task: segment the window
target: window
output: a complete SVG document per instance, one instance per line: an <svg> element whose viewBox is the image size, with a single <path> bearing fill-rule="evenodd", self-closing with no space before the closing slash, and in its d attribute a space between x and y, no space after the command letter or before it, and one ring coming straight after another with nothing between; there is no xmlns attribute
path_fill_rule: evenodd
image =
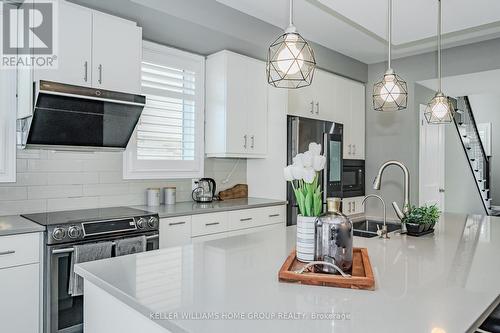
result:
<svg viewBox="0 0 500 333"><path fill-rule="evenodd" d="M143 41L142 76L142 94L146 96L146 105L133 135L127 147L124 157L124 179L146 179L189 178L202 176L204 153L203 149L204 57L149 42Z"/></svg>

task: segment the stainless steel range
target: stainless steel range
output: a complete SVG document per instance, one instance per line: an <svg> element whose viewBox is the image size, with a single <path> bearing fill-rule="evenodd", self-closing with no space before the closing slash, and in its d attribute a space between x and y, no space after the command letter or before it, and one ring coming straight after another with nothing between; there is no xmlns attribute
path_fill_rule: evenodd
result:
<svg viewBox="0 0 500 333"><path fill-rule="evenodd" d="M83 332L83 296L71 296L68 289L70 281L72 257L76 245L109 241L114 245L116 241L144 235L146 239L146 251L158 249L159 215L153 213L127 207L113 207L107 208L66 211L21 215L24 217L39 224L46 226L44 269L44 333L57 333ZM115 249L111 254L115 256Z"/></svg>

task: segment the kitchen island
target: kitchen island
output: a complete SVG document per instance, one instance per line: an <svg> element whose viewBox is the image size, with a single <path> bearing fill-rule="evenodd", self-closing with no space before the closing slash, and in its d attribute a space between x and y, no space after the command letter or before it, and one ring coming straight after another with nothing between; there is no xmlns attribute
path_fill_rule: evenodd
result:
<svg viewBox="0 0 500 333"><path fill-rule="evenodd" d="M92 262L77 265L74 270L85 279L85 331L94 333L137 332L239 332L372 332L441 333L472 332L500 300L500 218L446 213L442 216L434 234L418 238L390 233L391 239L365 238L354 237L355 247L367 247L377 284L374 291L342 289L282 283L278 282L277 273L283 262L295 245L295 227L289 227L207 242Z"/></svg>

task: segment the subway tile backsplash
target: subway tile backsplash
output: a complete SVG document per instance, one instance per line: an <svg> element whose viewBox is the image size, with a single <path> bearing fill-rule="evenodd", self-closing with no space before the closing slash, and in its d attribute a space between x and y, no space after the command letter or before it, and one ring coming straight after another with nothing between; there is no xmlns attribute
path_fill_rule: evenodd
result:
<svg viewBox="0 0 500 333"><path fill-rule="evenodd" d="M18 151L17 162L17 183L6 183L0 184L0 215L11 215L37 212L104 207L124 205L141 205L146 204L146 196L145 192L148 187L154 187L177 186L177 201L191 201L191 179L151 180L122 180L122 153L112 152L58 152L43 150L25 150ZM218 189L225 189L239 183L246 183L246 160L228 159L205 159L205 176L216 179ZM234 172L226 184L222 183L234 168Z"/></svg>

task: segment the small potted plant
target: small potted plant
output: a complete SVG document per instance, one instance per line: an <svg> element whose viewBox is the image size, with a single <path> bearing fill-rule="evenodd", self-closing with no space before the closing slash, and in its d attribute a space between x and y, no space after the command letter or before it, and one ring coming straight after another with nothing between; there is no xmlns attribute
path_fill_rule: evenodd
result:
<svg viewBox="0 0 500 333"><path fill-rule="evenodd" d="M405 223L407 230L407 234L413 236L419 236L430 233L434 232L434 227L438 220L441 213L438 208L435 204L429 206L425 205L421 207L412 206L408 214L403 218L402 222Z"/></svg>
<svg viewBox="0 0 500 333"><path fill-rule="evenodd" d="M299 214L297 218L297 259L304 262L309 262L314 260L315 233L315 225L317 217L323 212L323 201L321 187L319 183L320 172L324 169L326 161L325 156L321 155L321 145L316 143L310 143L308 151L296 155L293 159L293 164L288 166L284 170L284 178L291 183L299 210Z"/></svg>

